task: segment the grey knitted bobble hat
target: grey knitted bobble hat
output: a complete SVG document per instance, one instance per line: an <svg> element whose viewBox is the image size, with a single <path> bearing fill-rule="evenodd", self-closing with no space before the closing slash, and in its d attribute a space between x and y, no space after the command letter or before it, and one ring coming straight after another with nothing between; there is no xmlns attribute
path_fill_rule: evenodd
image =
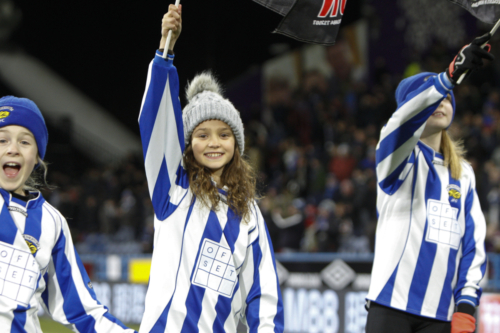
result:
<svg viewBox="0 0 500 333"><path fill-rule="evenodd" d="M183 110L183 120L185 144L188 145L192 134L195 128L201 123L207 120L221 120L230 126L237 142L241 155L243 155L244 149L244 130L242 121L239 113L230 101L222 97L221 93L221 89L217 81L211 73L205 72L196 76L188 85L186 89L186 95L188 103Z"/></svg>

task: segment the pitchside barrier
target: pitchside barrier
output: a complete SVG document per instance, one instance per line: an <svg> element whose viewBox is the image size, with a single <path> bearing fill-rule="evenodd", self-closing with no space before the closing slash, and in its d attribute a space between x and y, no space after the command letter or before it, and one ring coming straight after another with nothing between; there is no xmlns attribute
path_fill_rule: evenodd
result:
<svg viewBox="0 0 500 333"><path fill-rule="evenodd" d="M276 253L277 268L282 291L285 316L285 333L364 333L367 312L364 307L365 299L370 281L370 275L374 254L314 253ZM81 258L93 282L93 287L100 302L109 307L112 314L125 323L139 323L142 317L151 261L151 255L82 255ZM490 253L487 277L482 284L484 291L478 313L479 333L498 333L500 325L500 254Z"/></svg>

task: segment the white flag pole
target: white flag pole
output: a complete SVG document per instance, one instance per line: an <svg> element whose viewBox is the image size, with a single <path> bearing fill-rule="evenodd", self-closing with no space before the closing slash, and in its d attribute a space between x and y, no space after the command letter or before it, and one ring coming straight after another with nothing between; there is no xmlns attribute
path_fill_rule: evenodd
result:
<svg viewBox="0 0 500 333"><path fill-rule="evenodd" d="M165 59L167 58L168 50L171 39L172 34L172 30L170 30L167 37L166 43L164 48L163 57ZM180 0L176 0L175 5L177 7L179 6Z"/></svg>
<svg viewBox="0 0 500 333"><path fill-rule="evenodd" d="M492 37L500 26L500 19L499 19L494 26L490 32L490 34ZM462 74L457 82L457 84L460 84L462 82L466 75L468 71L468 70ZM489 41L487 41L480 47L482 48L486 46Z"/></svg>

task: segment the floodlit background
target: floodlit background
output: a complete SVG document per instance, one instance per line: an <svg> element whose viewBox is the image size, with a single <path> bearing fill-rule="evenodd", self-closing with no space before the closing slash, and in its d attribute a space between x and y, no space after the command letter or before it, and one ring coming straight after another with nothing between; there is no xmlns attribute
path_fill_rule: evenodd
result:
<svg viewBox="0 0 500 333"><path fill-rule="evenodd" d="M227 95L241 112L246 132L246 154L260 175L261 207L274 244L284 299L286 332L364 332L366 313L363 306L370 276L376 217L375 149L380 130L395 109L394 90L401 79L421 71L442 72L462 46L490 29L464 10L443 0L348 0L337 43L329 47L305 44L271 33L280 21L280 16L249 0L221 0L217 1L183 1L183 32L174 52L182 86L197 73L211 68L225 85ZM0 96L12 94L33 99L41 108L49 128L49 143L46 159L50 164L48 180L58 188L43 196L66 216L78 251L91 278L99 300L110 308L112 314L137 329L144 309L153 239L153 213L145 179L137 121L148 65L159 43L161 18L168 8L169 1L50 1L0 0ZM449 133L464 140L477 180L478 193L488 224L487 246L490 262L480 313L480 332L492 332L499 322L500 254L500 33L491 41L497 61L488 64L455 89L457 112ZM64 332L60 327L43 317L44 332Z"/></svg>

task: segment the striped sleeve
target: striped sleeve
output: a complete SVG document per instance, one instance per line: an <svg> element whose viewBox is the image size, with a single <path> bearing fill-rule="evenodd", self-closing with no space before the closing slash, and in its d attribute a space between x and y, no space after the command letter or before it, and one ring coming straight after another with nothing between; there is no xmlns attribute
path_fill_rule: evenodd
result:
<svg viewBox="0 0 500 333"><path fill-rule="evenodd" d="M452 88L444 73L438 75L430 78L414 91L408 95L407 100L397 109L381 132L380 139L376 151L376 172L379 185L384 192L390 195L395 193L404 180L405 171L408 171L408 165L414 149L425 127L426 122Z"/></svg>
<svg viewBox="0 0 500 333"><path fill-rule="evenodd" d="M243 281L247 281L251 280L252 282L246 295L245 308L242 314L249 328L250 333L258 332L261 333L281 333L284 329L284 316L282 298L277 274L273 248L266 225L260 211L256 208L255 216L257 217L256 238L247 249L247 259L242 271Z"/></svg>
<svg viewBox="0 0 500 333"><path fill-rule="evenodd" d="M465 230L462 242L462 253L457 274L457 283L454 293L456 304L467 302L474 306L478 305L482 290L478 285L484 276L487 262L485 246L486 224L484 216L481 209L474 183L468 193L465 202Z"/></svg>
<svg viewBox="0 0 500 333"><path fill-rule="evenodd" d="M176 69L173 65L173 55L164 60L159 50L149 67L146 87L139 117L139 123L147 181L152 202L156 216L161 221L165 220L175 209L187 192L188 184L187 174L181 164L183 152L185 147L181 105L179 99L179 82Z"/></svg>
<svg viewBox="0 0 500 333"><path fill-rule="evenodd" d="M75 332L84 333L111 333L126 332L131 333L136 332L124 326L120 321L109 314L108 309L97 300L88 276L79 257L74 248L67 223L63 217L59 215L60 229L57 241L52 251L52 255L48 270L43 276L47 287L42 297L45 307L54 320L59 322Z"/></svg>

